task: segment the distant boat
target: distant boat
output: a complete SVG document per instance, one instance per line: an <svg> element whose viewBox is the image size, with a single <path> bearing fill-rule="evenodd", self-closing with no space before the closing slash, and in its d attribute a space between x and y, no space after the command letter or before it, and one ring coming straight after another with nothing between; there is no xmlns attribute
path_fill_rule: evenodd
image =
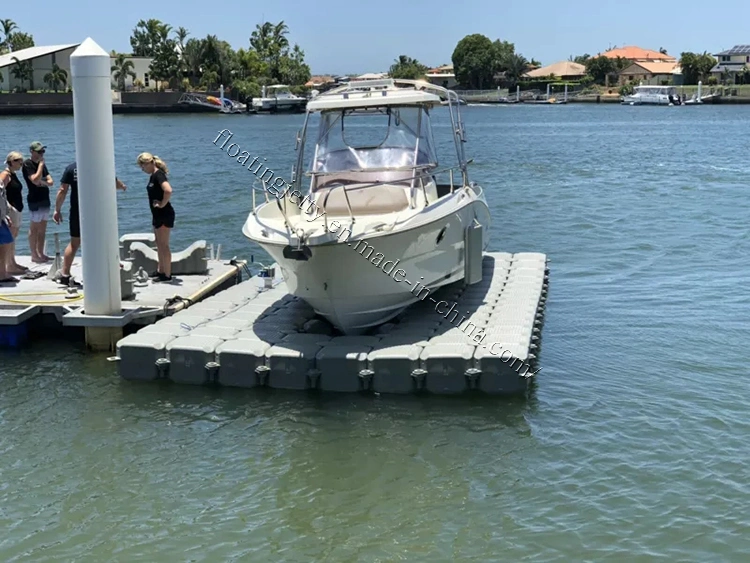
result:
<svg viewBox="0 0 750 563"><path fill-rule="evenodd" d="M222 85L219 97L193 92L187 92L182 95L178 102L180 104L184 104L195 105L217 110L220 113L230 114L239 113L245 113L247 110L247 106L239 102L224 97L223 87Z"/></svg>
<svg viewBox="0 0 750 563"><path fill-rule="evenodd" d="M297 96L292 93L287 85L279 85L263 86L261 97L253 100L252 104L255 109L260 112L304 112L307 104L307 98Z"/></svg>
<svg viewBox="0 0 750 563"><path fill-rule="evenodd" d="M668 106L681 105L680 99L675 86L638 85L634 87L634 93L621 97L621 104L626 105L664 105Z"/></svg>

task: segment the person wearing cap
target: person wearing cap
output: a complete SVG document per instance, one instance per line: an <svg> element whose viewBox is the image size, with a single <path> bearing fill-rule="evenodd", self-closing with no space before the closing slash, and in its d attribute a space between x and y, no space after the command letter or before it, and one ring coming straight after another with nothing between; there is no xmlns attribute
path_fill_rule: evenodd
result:
<svg viewBox="0 0 750 563"><path fill-rule="evenodd" d="M54 183L45 164L44 155L47 147L40 142L36 141L30 144L31 156L23 164L22 173L28 189L27 202L30 212L29 244L32 262L41 263L51 260L44 252L47 223L51 206L49 188Z"/></svg>
<svg viewBox="0 0 750 563"><path fill-rule="evenodd" d="M66 167L61 178L60 187L57 194L53 219L56 224L60 224L63 220L61 209L69 189L71 193L69 222L70 242L64 251L62 267L59 272L58 283L71 287L80 287L79 283L71 278L71 268L77 251L81 244L77 172L77 163L73 162ZM127 187L121 180L115 178L116 189L125 191Z"/></svg>

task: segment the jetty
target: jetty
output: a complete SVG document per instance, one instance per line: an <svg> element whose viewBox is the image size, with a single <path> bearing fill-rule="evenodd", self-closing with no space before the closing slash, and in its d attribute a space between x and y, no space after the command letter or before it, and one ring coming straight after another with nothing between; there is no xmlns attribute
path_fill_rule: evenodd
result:
<svg viewBox="0 0 750 563"><path fill-rule="evenodd" d="M56 259L53 264L35 264L27 257L17 257L20 264L29 268L29 273L14 286L0 287L0 348L20 348L35 340L62 335L89 341L91 334L86 329L105 328L111 330L115 340L167 315L171 315L213 294L242 281L244 272L249 272L246 260L220 260L220 246L215 247L204 240L197 241L184 250L173 254L174 283L154 283L147 275L156 269L157 259L154 234L125 234L120 240L120 267L119 286L121 301L121 310L112 314L84 315L85 283L81 289L62 286L54 278L60 261ZM83 260L78 256L73 263L70 274L77 280L83 279Z"/></svg>
<svg viewBox="0 0 750 563"><path fill-rule="evenodd" d="M288 294L275 265L264 270L265 275L251 278L127 336L117 343L117 355L112 357L122 378L129 380L167 380L178 384L341 392L409 394L413 393L454 394L477 392L484 394L523 395L529 390L538 367L549 274L546 255L535 253L487 253L482 261L482 281L466 287L463 281L444 287L410 307L396 319L363 336L336 336L305 302Z"/></svg>

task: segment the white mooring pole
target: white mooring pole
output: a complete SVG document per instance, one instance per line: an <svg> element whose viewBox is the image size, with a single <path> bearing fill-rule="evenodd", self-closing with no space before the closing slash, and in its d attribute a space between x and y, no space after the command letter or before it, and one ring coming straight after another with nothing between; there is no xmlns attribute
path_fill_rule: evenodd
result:
<svg viewBox="0 0 750 563"><path fill-rule="evenodd" d="M122 315L115 171L110 55L88 37L70 56L73 96L74 122L82 248L84 315ZM99 350L113 349L122 332L122 328L100 327L86 327L86 337L89 347Z"/></svg>

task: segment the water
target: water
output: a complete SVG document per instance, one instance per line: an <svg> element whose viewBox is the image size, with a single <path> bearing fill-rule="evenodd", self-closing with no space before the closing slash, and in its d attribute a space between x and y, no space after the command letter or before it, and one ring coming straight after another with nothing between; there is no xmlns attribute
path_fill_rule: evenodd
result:
<svg viewBox="0 0 750 563"><path fill-rule="evenodd" d="M538 386L531 400L320 397L230 389L214 390L120 381L104 356L87 354L74 344L37 344L17 353L0 352L0 550L1 561L497 561L674 561L745 561L750 554L748 447L750 399L746 279L750 277L746 145L750 114L748 107L654 108L573 105L549 107L468 107L465 111L474 178L486 186L494 217L492 251L543 251L550 257L551 281ZM248 173L211 143L220 128L231 127L241 147L264 158L275 173L288 177L299 116L116 116L117 170L130 189L118 195L120 232L149 231L145 176L134 163L143 149L161 155L170 165L177 219L173 248L179 250L200 237L223 246L222 256L262 257L239 233L250 203ZM2 155L39 138L48 145L48 164L56 182L74 152L72 118L3 118ZM447 143L444 114L435 128L441 145Z"/></svg>

